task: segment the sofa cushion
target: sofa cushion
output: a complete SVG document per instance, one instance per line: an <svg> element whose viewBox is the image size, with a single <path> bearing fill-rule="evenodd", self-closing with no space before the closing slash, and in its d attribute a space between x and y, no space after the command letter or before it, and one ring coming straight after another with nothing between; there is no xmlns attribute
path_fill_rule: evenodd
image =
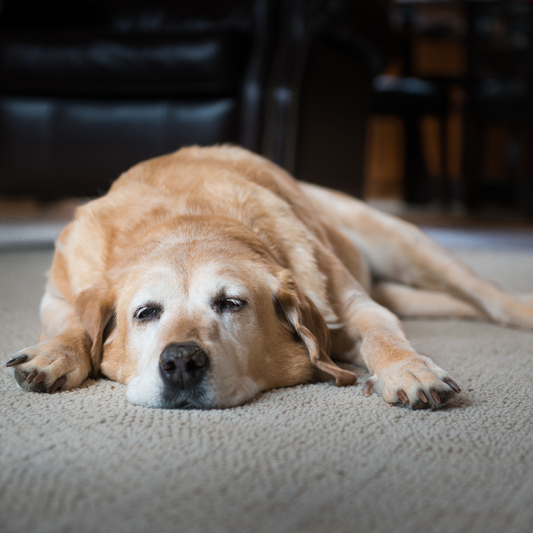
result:
<svg viewBox="0 0 533 533"><path fill-rule="evenodd" d="M102 97L115 96L143 96L230 95L235 93L247 54L247 35L231 29L205 32L189 32L154 34L118 34L113 32L53 31L39 32L3 31L0 35L0 93L21 95L88 96Z"/></svg>
<svg viewBox="0 0 533 533"><path fill-rule="evenodd" d="M220 142L236 142L237 99L231 97L178 100L116 100L19 97L0 96L0 186L3 194L33 194L45 198L68 196L96 195L107 190L120 173L142 160L174 151L181 147L193 144L208 145Z"/></svg>

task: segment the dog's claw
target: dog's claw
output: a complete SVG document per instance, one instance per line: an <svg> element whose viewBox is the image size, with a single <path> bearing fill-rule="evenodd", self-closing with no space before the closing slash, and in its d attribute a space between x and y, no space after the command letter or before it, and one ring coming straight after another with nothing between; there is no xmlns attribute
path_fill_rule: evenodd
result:
<svg viewBox="0 0 533 533"><path fill-rule="evenodd" d="M47 391L48 393L52 393L54 392L60 387L66 383L67 379L67 377L66 376L62 376L54 382L54 383Z"/></svg>
<svg viewBox="0 0 533 533"><path fill-rule="evenodd" d="M27 383L31 384L34 380L38 373L39 372L35 369L34 369L27 375L26 379Z"/></svg>
<svg viewBox="0 0 533 533"><path fill-rule="evenodd" d="M434 402L437 406L440 405L441 401L441 399L436 390L432 389L430 390L430 394Z"/></svg>
<svg viewBox="0 0 533 533"><path fill-rule="evenodd" d="M362 392L365 397L367 397L371 396L374 386L374 382L372 378L369 378L364 382Z"/></svg>
<svg viewBox="0 0 533 533"><path fill-rule="evenodd" d="M403 404L407 404L409 401L409 399L407 395L404 391L400 389L400 390L397 391L397 395L400 400Z"/></svg>
<svg viewBox="0 0 533 533"><path fill-rule="evenodd" d="M461 392L461 390L458 384L453 380L451 378L445 377L446 378L442 378L442 381L448 385L454 392L459 393Z"/></svg>
<svg viewBox="0 0 533 533"><path fill-rule="evenodd" d="M417 393L417 397L424 403L428 403L429 401L426 395L423 390L418 390Z"/></svg>
<svg viewBox="0 0 533 533"><path fill-rule="evenodd" d="M46 377L46 373L44 372L39 372L33 379L33 383L39 383L43 381Z"/></svg>
<svg viewBox="0 0 533 533"><path fill-rule="evenodd" d="M13 358L6 363L4 367L11 367L26 362L29 356L24 354Z"/></svg>

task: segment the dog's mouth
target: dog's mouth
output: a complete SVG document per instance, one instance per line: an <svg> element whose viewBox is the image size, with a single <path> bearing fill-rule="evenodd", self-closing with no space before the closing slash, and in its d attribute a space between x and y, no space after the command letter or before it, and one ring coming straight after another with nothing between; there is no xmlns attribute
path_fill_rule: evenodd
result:
<svg viewBox="0 0 533 533"><path fill-rule="evenodd" d="M208 391L204 383L203 383L191 390L184 390L178 391L167 388L164 389L161 396L161 405L158 407L165 409L178 409L191 410L200 409L204 410L213 408L215 407L212 396Z"/></svg>

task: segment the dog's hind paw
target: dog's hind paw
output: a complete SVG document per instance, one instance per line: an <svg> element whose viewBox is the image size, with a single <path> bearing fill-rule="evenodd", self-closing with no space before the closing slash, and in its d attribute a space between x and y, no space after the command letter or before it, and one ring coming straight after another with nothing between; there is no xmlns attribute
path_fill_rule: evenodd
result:
<svg viewBox="0 0 533 533"><path fill-rule="evenodd" d="M414 409L432 409L439 408L447 404L461 389L455 380L428 358L420 355L415 355L405 360L397 363L381 373L368 379L363 386L363 394L368 397L374 392L379 393L387 403L398 406L402 406Z"/></svg>

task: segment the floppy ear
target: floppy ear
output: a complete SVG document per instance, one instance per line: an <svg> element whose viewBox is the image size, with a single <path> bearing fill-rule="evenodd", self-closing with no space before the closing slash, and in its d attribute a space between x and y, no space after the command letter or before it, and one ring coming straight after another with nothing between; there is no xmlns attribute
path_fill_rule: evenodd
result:
<svg viewBox="0 0 533 533"><path fill-rule="evenodd" d="M78 317L89 335L92 345L90 355L91 355L92 369L91 377L98 377L102 356L102 352L104 332L106 326L110 321L113 316L114 310L114 297L109 291L107 285L98 287L93 287L82 291L76 298L74 302L74 307Z"/></svg>
<svg viewBox="0 0 533 533"><path fill-rule="evenodd" d="M275 306L283 325L298 336L303 342L308 350L311 361L319 369L329 374L335 378L335 386L342 386L356 384L357 377L351 372L339 368L329 357L330 337L325 320L311 299L300 290L289 270L284 270L276 276L281 284L274 296Z"/></svg>

